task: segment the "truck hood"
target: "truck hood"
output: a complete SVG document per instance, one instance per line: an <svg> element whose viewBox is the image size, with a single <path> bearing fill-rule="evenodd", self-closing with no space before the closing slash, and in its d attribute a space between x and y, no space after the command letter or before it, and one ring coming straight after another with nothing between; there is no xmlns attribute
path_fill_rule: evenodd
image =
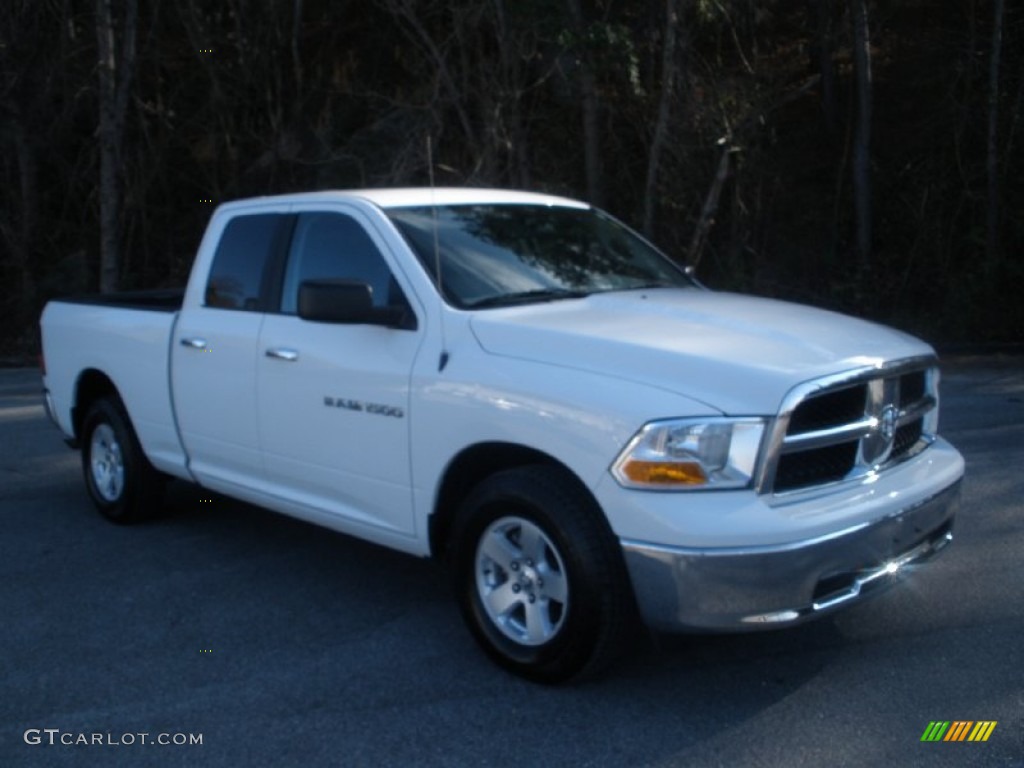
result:
<svg viewBox="0 0 1024 768"><path fill-rule="evenodd" d="M930 346L908 335L880 325L823 310L767 299L695 289L656 289L591 295L587 298L484 311L474 314L469 324L483 349L488 353L586 371L665 389L701 402L729 415L769 415L777 412L785 394L796 384L818 377L902 358L934 354Z"/></svg>

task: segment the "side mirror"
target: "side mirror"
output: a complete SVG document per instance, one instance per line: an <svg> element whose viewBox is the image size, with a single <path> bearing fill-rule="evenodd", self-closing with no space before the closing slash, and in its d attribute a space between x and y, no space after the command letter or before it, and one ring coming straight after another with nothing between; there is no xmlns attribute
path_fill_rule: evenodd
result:
<svg viewBox="0 0 1024 768"><path fill-rule="evenodd" d="M364 324L403 328L415 328L415 319L410 323L408 317L412 314L401 307L377 307L373 306L372 289L368 283L344 279L321 279L301 282L298 295L298 317L308 321L341 324Z"/></svg>

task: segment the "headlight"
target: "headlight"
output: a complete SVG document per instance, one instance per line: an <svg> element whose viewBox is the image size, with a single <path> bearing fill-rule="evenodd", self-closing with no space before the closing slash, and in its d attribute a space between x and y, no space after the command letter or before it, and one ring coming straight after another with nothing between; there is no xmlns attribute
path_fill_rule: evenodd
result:
<svg viewBox="0 0 1024 768"><path fill-rule="evenodd" d="M751 483L765 426L764 419L722 419L705 419L668 420L648 423L631 440L612 466L612 474L621 485L630 488L664 490L728 489L743 488Z"/></svg>

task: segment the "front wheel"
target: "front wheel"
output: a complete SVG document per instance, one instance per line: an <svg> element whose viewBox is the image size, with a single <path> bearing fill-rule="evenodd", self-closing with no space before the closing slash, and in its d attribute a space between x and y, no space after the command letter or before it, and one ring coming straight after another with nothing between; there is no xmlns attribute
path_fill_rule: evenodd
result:
<svg viewBox="0 0 1024 768"><path fill-rule="evenodd" d="M143 452L126 413L119 400L112 398L101 398L90 406L82 423L82 466L87 490L97 509L107 518L118 523L136 522L151 516L159 508L164 486L163 478L151 465Z"/></svg>
<svg viewBox="0 0 1024 768"><path fill-rule="evenodd" d="M461 610L475 638L492 659L518 675L540 682L551 683L589 676L601 671L620 651L629 618L631 594L618 543L589 493L566 471L550 466L529 466L505 471L485 479L469 496L459 510L453 549L453 575Z"/></svg>

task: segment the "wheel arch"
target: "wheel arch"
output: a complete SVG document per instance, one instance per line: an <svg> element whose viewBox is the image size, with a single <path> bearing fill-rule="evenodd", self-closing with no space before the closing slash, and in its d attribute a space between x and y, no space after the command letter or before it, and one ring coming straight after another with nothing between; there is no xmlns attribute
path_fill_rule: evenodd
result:
<svg viewBox="0 0 1024 768"><path fill-rule="evenodd" d="M589 488L568 466L551 455L535 448L515 443L492 441L478 443L465 448L448 463L440 482L435 504L429 519L428 535L431 555L438 560L446 555L452 532L452 523L463 500L483 480L498 472L526 465L543 465L557 467L574 479L583 490L593 498Z"/></svg>
<svg viewBox="0 0 1024 768"><path fill-rule="evenodd" d="M71 411L71 419L76 441L81 439L81 431L84 419L93 403L102 398L112 396L122 403L119 391L116 386L107 374L95 368L88 368L81 372L75 385L73 405Z"/></svg>

